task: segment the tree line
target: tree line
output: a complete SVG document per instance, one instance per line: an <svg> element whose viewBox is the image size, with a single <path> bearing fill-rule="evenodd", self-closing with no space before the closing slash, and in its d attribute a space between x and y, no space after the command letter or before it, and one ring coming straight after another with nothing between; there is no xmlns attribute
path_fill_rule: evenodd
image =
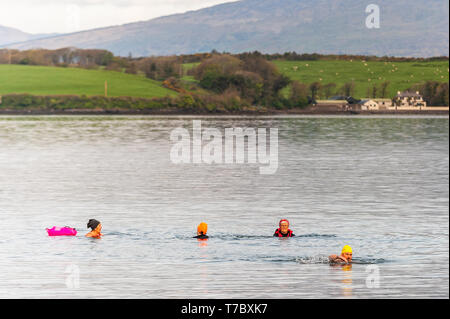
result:
<svg viewBox="0 0 450 319"><path fill-rule="evenodd" d="M413 86L406 91L414 92L419 91L423 98L427 103L427 105L436 106L449 106L449 83L443 83L435 81L426 81L426 82L413 85Z"/></svg>
<svg viewBox="0 0 450 319"><path fill-rule="evenodd" d="M110 52L106 50L90 49L64 48L56 50L36 49L22 51L11 49L0 49L0 64L16 64L54 66L67 66L90 67L109 66L113 69L119 67L126 68L136 63L132 68L140 64L142 60L151 59L164 59L169 57L143 57L133 58L131 53L126 57L115 56ZM383 62L432 62L441 61L445 62L449 61L449 56L442 56L425 58L415 57L402 57L351 55L339 54L341 55L329 54L305 53L290 52L270 54L264 54L258 51L238 53L234 54L212 50L211 52L179 55L170 57L177 60L180 64L189 63L199 63L213 56L222 55L232 56L242 59L261 57L270 61L275 60L298 61L343 60L359 60Z"/></svg>
<svg viewBox="0 0 450 319"><path fill-rule="evenodd" d="M17 50L3 49L0 50L0 64L14 64L29 65L52 66L73 66L84 67L107 66L119 62L121 58L116 57L110 52L106 50L86 50L70 48L63 48L65 49L51 50L47 50L41 49L21 51Z"/></svg>

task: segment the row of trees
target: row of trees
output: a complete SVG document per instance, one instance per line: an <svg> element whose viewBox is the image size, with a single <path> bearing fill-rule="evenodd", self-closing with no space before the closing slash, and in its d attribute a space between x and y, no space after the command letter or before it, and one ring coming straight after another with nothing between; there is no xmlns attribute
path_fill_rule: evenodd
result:
<svg viewBox="0 0 450 319"><path fill-rule="evenodd" d="M361 60L377 62L426 62L445 61L449 61L449 57L445 56L433 57L428 58L410 57L399 57L381 56L383 57L376 56L354 55L349 55L343 54L339 55L329 54L306 53L288 52L281 54L278 53L274 54L263 54L258 51L252 52L247 52L235 55L240 58L247 56L262 56L268 60L275 60L298 61L308 61L331 60L333 61L338 60L350 61L351 60Z"/></svg>
<svg viewBox="0 0 450 319"><path fill-rule="evenodd" d="M382 82L379 86L375 84L370 87L368 87L366 97L375 98L393 98L390 96L388 96L388 88L390 84L389 80L384 82Z"/></svg>
<svg viewBox="0 0 450 319"><path fill-rule="evenodd" d="M242 100L235 94L229 92L222 95L209 95L181 94L175 97L151 98L153 99L128 97L76 96L65 95L57 96L40 96L25 94L8 94L2 96L2 104L0 104L0 109L19 111L59 111L63 111L70 110L102 112L112 113L121 111L140 112L164 110L166 112L173 112L178 110L191 112L217 112L226 113L240 111L244 111L252 107Z"/></svg>
<svg viewBox="0 0 450 319"><path fill-rule="evenodd" d="M128 73L134 73L129 71L132 69L136 72L141 72L145 74L149 78L160 81L163 81L169 78L179 78L183 76L183 60L175 55L170 57L155 57L140 59L137 61L131 61L130 66L127 70Z"/></svg>
<svg viewBox="0 0 450 319"><path fill-rule="evenodd" d="M294 81L292 85L292 91L298 91L294 94L298 96L301 92L302 97L311 100L324 99L328 99L334 96L350 97L354 96L356 85L354 81L344 83L340 88L336 83L331 83L323 84L320 82L315 82L308 84L301 83L296 81Z"/></svg>
<svg viewBox="0 0 450 319"><path fill-rule="evenodd" d="M66 48L55 50L48 50L40 49L23 51L4 49L0 50L0 64L12 64L31 65L73 67L78 67L92 69L103 67L108 70L131 73L132 74L143 73L149 78L161 81L165 80L171 77L179 78L183 73L182 64L187 62L184 60L194 61L198 61L206 56L202 54L189 56L185 59L181 57L174 56L170 57L160 57L140 58L134 59L130 56L126 58L122 57L117 57L107 50L98 50Z"/></svg>
<svg viewBox="0 0 450 319"><path fill-rule="evenodd" d="M70 48L63 48L65 49L49 50L40 49L23 51L4 49L0 50L0 64L15 64L32 65L55 66L71 66L85 67L106 66L122 62L123 58L116 57L110 52L106 50L85 50Z"/></svg>
<svg viewBox="0 0 450 319"><path fill-rule="evenodd" d="M199 63L214 56L221 55L233 56L239 59L244 60L250 58L262 57L266 60L307 61L330 60L358 60L388 62L419 62L442 61L450 61L447 56L424 58L402 57L351 55L335 55L327 54L287 52L282 54L264 54L258 51L235 54L231 54L226 52L220 53L215 50L208 53L202 53L190 54L168 57L133 58L130 52L129 57L117 57L107 50L65 48L56 50L36 49L23 51L6 49L0 49L0 64L19 64L63 66L69 65L82 67L111 66L112 69L119 67L126 68L137 68L142 60L150 59L155 60L168 58L177 60L180 63ZM138 62L134 66L131 62Z"/></svg>
<svg viewBox="0 0 450 319"><path fill-rule="evenodd" d="M340 88L336 89L337 85L334 83L322 84L319 82L315 82L308 85L302 83L294 82L292 85L292 90L295 96L300 96L304 99L314 100L322 98L327 99L333 96L354 97L356 83L352 82L344 83ZM434 81L425 81L427 82L415 84L406 91L414 92L419 91L428 105L437 106L449 106L449 82L445 83ZM390 85L390 81L385 81L378 85L375 84L367 89L367 93L366 97L371 98L390 98L388 89Z"/></svg>
<svg viewBox="0 0 450 319"><path fill-rule="evenodd" d="M409 89L409 91L414 92L418 91L422 94L424 99L428 105L435 106L449 106L449 83L444 83L433 81L427 81L424 83L416 84Z"/></svg>
<svg viewBox="0 0 450 319"><path fill-rule="evenodd" d="M316 82L310 83L308 87L310 96L312 100L323 99L327 99L333 96L338 95L348 97L354 96L356 86L355 82L351 81L352 82L345 82L342 86L338 87L337 83L330 82L332 83L323 84L320 82Z"/></svg>

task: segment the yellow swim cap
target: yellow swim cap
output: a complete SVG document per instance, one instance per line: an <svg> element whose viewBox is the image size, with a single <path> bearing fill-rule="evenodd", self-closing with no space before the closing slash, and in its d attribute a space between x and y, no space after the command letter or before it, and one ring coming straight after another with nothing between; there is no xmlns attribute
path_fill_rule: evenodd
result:
<svg viewBox="0 0 450 319"><path fill-rule="evenodd" d="M198 226L197 231L199 235L201 234L206 235L207 233L208 225L206 223L202 223Z"/></svg>
<svg viewBox="0 0 450 319"><path fill-rule="evenodd" d="M345 245L347 246L344 246L342 250L342 254L347 253L352 253L352 249L349 245Z"/></svg>

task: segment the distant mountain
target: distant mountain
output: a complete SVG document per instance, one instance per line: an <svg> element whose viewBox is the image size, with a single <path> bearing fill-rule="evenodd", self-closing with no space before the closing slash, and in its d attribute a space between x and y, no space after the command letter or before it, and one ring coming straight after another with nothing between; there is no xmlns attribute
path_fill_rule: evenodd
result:
<svg viewBox="0 0 450 319"><path fill-rule="evenodd" d="M295 51L302 53L355 54L409 56L427 56L448 55L449 45L449 0L378 0L374 2L381 8L381 29L368 29L365 22L367 17L366 6L371 2L359 0L242 0L195 11L158 18L147 21L86 31L44 39L29 41L9 46L20 49L41 48L57 49L62 47L95 48L107 49L118 55L127 56L130 52L134 56L183 54L202 52L208 52L214 49L233 53L257 50L268 53Z"/></svg>
<svg viewBox="0 0 450 319"><path fill-rule="evenodd" d="M57 35L56 33L52 34L31 34L23 32L17 29L1 26L0 27L0 45L4 45L14 43L27 41L37 39L54 36Z"/></svg>

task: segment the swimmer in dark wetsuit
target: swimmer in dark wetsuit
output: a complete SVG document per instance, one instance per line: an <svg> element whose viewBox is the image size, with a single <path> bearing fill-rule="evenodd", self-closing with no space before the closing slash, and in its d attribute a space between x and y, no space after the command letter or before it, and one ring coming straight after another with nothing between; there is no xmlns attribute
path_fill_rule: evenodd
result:
<svg viewBox="0 0 450 319"><path fill-rule="evenodd" d="M202 223L198 226L197 231L197 236L194 237L194 238L202 240L205 240L209 238L209 236L207 236L207 232L208 226L206 223Z"/></svg>
<svg viewBox="0 0 450 319"><path fill-rule="evenodd" d="M289 229L289 225L290 225L289 221L286 219L282 219L279 223L279 227L275 232L273 236L276 237L294 237L293 231Z"/></svg>
<svg viewBox="0 0 450 319"><path fill-rule="evenodd" d="M102 228L102 224L97 220L93 219L90 219L87 225L87 228L91 228L91 232L90 232L84 236L92 238L100 239L103 235L101 232Z"/></svg>
<svg viewBox="0 0 450 319"><path fill-rule="evenodd" d="M341 255L330 255L329 258L330 263L335 264L350 264L352 261L352 249L350 246L346 245L343 249L341 253Z"/></svg>

